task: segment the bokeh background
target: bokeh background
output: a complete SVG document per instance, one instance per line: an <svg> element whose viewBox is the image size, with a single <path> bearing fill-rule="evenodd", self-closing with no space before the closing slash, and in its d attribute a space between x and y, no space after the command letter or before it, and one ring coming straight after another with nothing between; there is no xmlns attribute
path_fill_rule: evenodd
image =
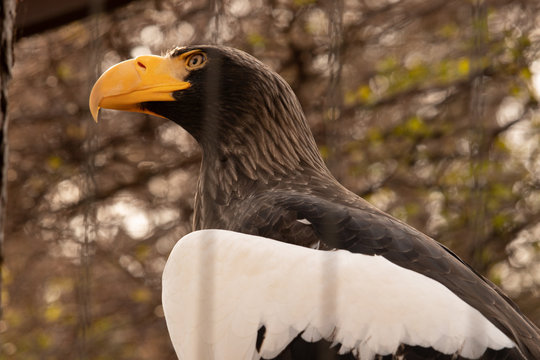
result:
<svg viewBox="0 0 540 360"><path fill-rule="evenodd" d="M536 324L540 324L540 95L540 3L536 0L503 1L433 0L238 0L204 1L156 0L134 1L106 12L102 1L92 2L81 19L45 31L21 32L15 45L15 65L9 91L9 145L8 196L2 294L4 314L0 324L0 359L176 359L167 334L160 301L160 275L168 255L177 239L190 231L200 152L194 140L178 126L161 118L103 110L99 124L93 123L87 106L90 89L99 74L117 62L142 54L162 54L179 44L216 43L242 48L268 64L291 84L301 102L325 160L339 181L383 210L415 226L446 245L505 290ZM20 6L19 20L32 12Z"/></svg>

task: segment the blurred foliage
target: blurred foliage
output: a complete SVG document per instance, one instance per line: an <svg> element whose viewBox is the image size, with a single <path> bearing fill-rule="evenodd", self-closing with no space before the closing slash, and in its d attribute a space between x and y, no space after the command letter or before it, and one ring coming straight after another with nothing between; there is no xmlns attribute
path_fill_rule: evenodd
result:
<svg viewBox="0 0 540 360"><path fill-rule="evenodd" d="M193 139L177 126L162 119L136 114L103 112L99 125L92 122L87 106L90 87L101 72L121 60L144 53L162 53L176 45L217 41L249 51L277 71L289 82L300 99L324 157L332 171L343 184L381 208L443 242L509 293L534 322L540 324L540 115L537 104L540 93L540 4L535 0L481 2L461 0L344 1L339 38L330 29L338 7L334 1L268 1L226 0L217 14L211 1L158 0L134 2L109 14L98 14L50 32L21 39L16 46L16 64L10 90L10 158L3 299L7 311L0 323L0 359L174 359L160 304L160 276L168 254L177 239L189 232L200 153Z"/></svg>

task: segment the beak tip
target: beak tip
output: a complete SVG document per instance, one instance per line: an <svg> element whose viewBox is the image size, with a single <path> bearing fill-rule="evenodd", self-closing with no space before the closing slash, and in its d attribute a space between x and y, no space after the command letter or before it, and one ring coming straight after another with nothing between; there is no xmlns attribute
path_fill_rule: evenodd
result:
<svg viewBox="0 0 540 360"><path fill-rule="evenodd" d="M96 86L95 85L91 92L91 94L89 100L89 107L91 114L93 118L96 123L98 122L100 106L101 99L100 92L98 91L94 91L96 90Z"/></svg>
<svg viewBox="0 0 540 360"><path fill-rule="evenodd" d="M100 108L99 107L95 109L91 109L91 113L94 121L96 122L94 123L98 123L99 119L99 112Z"/></svg>

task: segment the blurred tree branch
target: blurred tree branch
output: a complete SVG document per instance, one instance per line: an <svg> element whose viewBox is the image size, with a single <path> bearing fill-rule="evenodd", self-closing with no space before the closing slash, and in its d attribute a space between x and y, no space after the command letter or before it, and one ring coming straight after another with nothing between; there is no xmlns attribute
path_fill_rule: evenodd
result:
<svg viewBox="0 0 540 360"><path fill-rule="evenodd" d="M12 68L14 60L13 43L14 38L15 8L15 0L3 0L0 9L0 108L0 294L2 291L2 273L4 256L3 251L5 220L5 212L7 192L7 182L6 178L7 172L8 144L7 140L8 118L8 83L11 77ZM3 311L2 300L0 295L0 320L2 317Z"/></svg>

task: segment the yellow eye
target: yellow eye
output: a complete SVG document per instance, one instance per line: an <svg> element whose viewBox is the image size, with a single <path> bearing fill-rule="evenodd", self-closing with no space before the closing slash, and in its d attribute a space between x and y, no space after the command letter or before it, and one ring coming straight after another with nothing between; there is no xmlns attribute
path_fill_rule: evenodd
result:
<svg viewBox="0 0 540 360"><path fill-rule="evenodd" d="M191 70L196 69L202 66L206 61L206 55L203 53L196 53L191 55L186 58L186 67Z"/></svg>

